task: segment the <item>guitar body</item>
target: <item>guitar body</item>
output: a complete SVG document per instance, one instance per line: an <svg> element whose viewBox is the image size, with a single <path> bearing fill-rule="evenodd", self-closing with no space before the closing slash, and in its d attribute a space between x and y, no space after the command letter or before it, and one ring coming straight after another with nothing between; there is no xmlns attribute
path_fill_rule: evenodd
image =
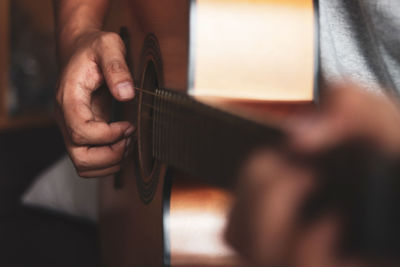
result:
<svg viewBox="0 0 400 267"><path fill-rule="evenodd" d="M112 7L108 27L115 30L126 25L129 37L127 41L128 59L135 82L135 86L142 89L136 92L135 100L124 107L125 118L135 123L137 144L132 158L127 159L117 180L108 178L102 179L100 183L100 221L102 254L105 266L241 266L245 265L239 257L225 242L224 233L230 208L234 199L228 187L212 186L196 173L170 166L165 162L154 157L154 145L163 135L154 136L154 111L162 108L154 96L158 88L167 88L172 91L188 94L205 104L262 124L266 113L276 122L280 121L312 104L315 97L315 13L312 0L290 1L257 0L253 1L233 0L202 0L194 1L172 0L119 1ZM209 156L204 153L200 155L186 155L200 160ZM181 124L189 125L197 120L188 117ZM171 142L167 149L174 152L175 146ZM202 136L205 140L211 136ZM211 155L214 151L205 151ZM193 142L199 140L197 135Z"/></svg>

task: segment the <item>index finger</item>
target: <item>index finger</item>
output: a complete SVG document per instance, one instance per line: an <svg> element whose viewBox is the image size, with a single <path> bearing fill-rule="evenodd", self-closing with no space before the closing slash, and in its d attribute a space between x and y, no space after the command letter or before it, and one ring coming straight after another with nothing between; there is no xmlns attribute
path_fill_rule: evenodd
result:
<svg viewBox="0 0 400 267"><path fill-rule="evenodd" d="M63 113L67 132L72 142L77 145L98 145L111 144L123 138L131 135L134 130L134 126L130 123L126 121L107 123L106 121L96 118L95 117L90 107L90 96L82 96L79 98L69 96L65 96L63 103Z"/></svg>

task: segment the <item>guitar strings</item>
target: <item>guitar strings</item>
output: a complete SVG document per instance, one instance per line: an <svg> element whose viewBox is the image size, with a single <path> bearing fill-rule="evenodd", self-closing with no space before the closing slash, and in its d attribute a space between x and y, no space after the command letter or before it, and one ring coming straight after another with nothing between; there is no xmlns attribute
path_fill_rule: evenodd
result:
<svg viewBox="0 0 400 267"><path fill-rule="evenodd" d="M193 120L188 120L187 116L183 116L175 111L170 109L166 110L165 110L159 106L155 106L154 104L149 104L142 102L141 105L146 107L150 109L151 110L166 114L170 114L175 118L183 119L190 122L192 124L193 124ZM155 92L144 89L138 87L134 87L135 90L141 92L145 94L151 95L155 97L162 97L162 95L155 93ZM151 120L152 120L155 118L151 118L151 116L147 116L146 119ZM166 100L169 101L169 99Z"/></svg>
<svg viewBox="0 0 400 267"><path fill-rule="evenodd" d="M189 125L190 127L195 126L197 127L199 125L198 123L202 121L201 119L195 116L191 118L189 118L180 114L176 111L174 111L170 110L163 113L169 113L171 116L166 119L173 120L177 120L183 122L188 126ZM150 122L154 121L154 115L153 117L145 113L144 114L142 113L140 117L141 120L151 121ZM157 120L159 121L156 122L157 126L169 126L170 124L169 122ZM153 130L149 130L147 131L151 131Z"/></svg>
<svg viewBox="0 0 400 267"><path fill-rule="evenodd" d="M134 87L134 90L142 92L156 96L158 95L155 93L155 92L141 88L137 87Z"/></svg>
<svg viewBox="0 0 400 267"><path fill-rule="evenodd" d="M166 107L162 104L161 106L156 106L153 104L149 104L142 102L141 105L146 107L153 111L159 112L160 113L170 115L167 119L172 120L179 120L185 123L185 127L197 127L201 124L207 123L207 122L196 116L190 118L180 113L176 110ZM163 96L152 91L137 87L134 87L134 90L141 92L144 94L151 95L157 98L163 97ZM148 121L153 122L154 120L154 116L148 115L146 113L142 113L140 118ZM158 126L169 126L171 121L161 121L159 120L156 122ZM141 128L149 133L153 132L152 127L149 129ZM170 101L172 100L164 97L164 101Z"/></svg>
<svg viewBox="0 0 400 267"><path fill-rule="evenodd" d="M138 87L134 87L133 86L134 90L141 92L145 94L151 95L155 97L162 97L161 95L149 90L143 89ZM142 103L142 105L144 105L150 108L159 112L167 112L169 111L161 110L159 108L152 104L148 104Z"/></svg>
<svg viewBox="0 0 400 267"><path fill-rule="evenodd" d="M197 125L199 124L194 122L198 120L202 121L199 117L195 116L193 116L190 118L178 112L178 110L172 109L164 110L165 107L160 106L158 107L145 103L141 103L141 105L153 111L156 111L165 114L169 114L171 115L170 119L180 119L184 121L193 125ZM155 119L153 118L145 113L144 114L142 113L141 117L143 117L146 119L151 120ZM164 125L168 125L168 123L165 123L161 121L158 121L157 124L159 125L163 124Z"/></svg>
<svg viewBox="0 0 400 267"><path fill-rule="evenodd" d="M170 126L172 121L178 121L182 123L175 124L175 128L177 124L180 127L198 127L201 125L205 126L206 121L196 116L194 116L190 118L179 113L175 110L169 110L165 112L163 112L163 110L158 109L159 111L164 113L165 114L169 114L171 115L166 118L167 119L162 121L158 120L156 121L156 125L160 127L168 127ZM140 117L140 120L144 120L151 123L151 126L147 128L145 127L141 127L141 131L148 132L146 133L152 134L153 132L153 126L152 122L153 122L155 118L150 115L146 113L142 113ZM150 109L152 106L147 104L147 105ZM164 131L162 129L158 128L160 131Z"/></svg>

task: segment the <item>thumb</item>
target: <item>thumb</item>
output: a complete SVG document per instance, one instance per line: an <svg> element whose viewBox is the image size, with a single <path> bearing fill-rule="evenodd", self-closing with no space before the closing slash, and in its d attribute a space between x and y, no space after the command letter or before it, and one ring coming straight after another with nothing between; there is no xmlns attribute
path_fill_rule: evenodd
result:
<svg viewBox="0 0 400 267"><path fill-rule="evenodd" d="M125 48L123 43L121 39L118 35L113 33L109 33L108 38L104 38L106 44L102 45L102 49L98 54L99 58L98 62L102 71L108 87L109 87L110 91L114 98L120 101L127 101L131 100L134 96L134 89L133 80L128 67L126 63L125 56Z"/></svg>

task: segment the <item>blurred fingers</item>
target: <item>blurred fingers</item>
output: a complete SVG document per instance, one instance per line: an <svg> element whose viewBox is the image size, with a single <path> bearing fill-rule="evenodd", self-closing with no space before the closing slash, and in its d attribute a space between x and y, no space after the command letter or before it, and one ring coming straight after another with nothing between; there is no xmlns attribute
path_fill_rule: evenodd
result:
<svg viewBox="0 0 400 267"><path fill-rule="evenodd" d="M326 91L319 111L296 119L289 126L289 132L291 135L291 144L294 149L301 152L312 153L330 149L341 144L351 141L363 142L387 151L400 150L400 115L399 108L390 100L385 96L366 92L353 84L339 85Z"/></svg>
<svg viewBox="0 0 400 267"><path fill-rule="evenodd" d="M344 265L338 265L338 256L339 226L339 220L334 216L330 215L326 215L312 224L306 226L306 229L302 229L302 231L298 233L298 243L295 250L294 261L297 267L327 267L346 266Z"/></svg>
<svg viewBox="0 0 400 267"><path fill-rule="evenodd" d="M229 242L238 250L247 257L255 264L275 265L284 263L292 246L292 240L294 232L297 226L297 218L302 201L313 186L312 179L312 175L308 170L301 167L290 164L284 156L275 152L268 152L266 153L257 153L249 160L241 176L241 181L238 186L239 196L238 202L232 213L230 224L227 234Z"/></svg>

